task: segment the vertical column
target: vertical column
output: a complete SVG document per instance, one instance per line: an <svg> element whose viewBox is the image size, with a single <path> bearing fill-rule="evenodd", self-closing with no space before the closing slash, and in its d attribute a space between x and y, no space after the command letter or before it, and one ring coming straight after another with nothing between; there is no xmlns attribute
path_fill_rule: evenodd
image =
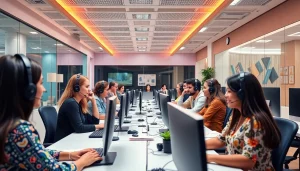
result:
<svg viewBox="0 0 300 171"><path fill-rule="evenodd" d="M212 51L212 43L209 43L207 46L207 67L213 67L214 65L214 60L213 62L214 59Z"/></svg>
<svg viewBox="0 0 300 171"><path fill-rule="evenodd" d="M6 32L5 35L5 54L8 54L13 55L17 53L23 54L26 55L26 36L17 32Z"/></svg>
<svg viewBox="0 0 300 171"><path fill-rule="evenodd" d="M83 75L88 77L87 72L87 59L88 57L86 55L82 54L82 61L83 59L82 66L82 75Z"/></svg>
<svg viewBox="0 0 300 171"><path fill-rule="evenodd" d="M49 100L51 95L52 97L53 95L53 99L56 99L57 93L57 83L53 82L54 83L48 82L47 81L47 73L57 73L56 70L56 59L57 61L56 54L54 53L47 53L41 54L42 56L42 64L43 72L42 72L44 80L44 86L46 90L46 92L44 92L42 100L45 101ZM52 83L52 94L50 94L51 90L50 91ZM55 100L54 103L55 104L56 104Z"/></svg>

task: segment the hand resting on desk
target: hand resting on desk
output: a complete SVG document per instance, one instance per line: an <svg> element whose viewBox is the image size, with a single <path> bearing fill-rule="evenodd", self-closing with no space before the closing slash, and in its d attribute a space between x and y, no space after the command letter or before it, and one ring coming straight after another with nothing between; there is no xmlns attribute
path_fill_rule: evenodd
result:
<svg viewBox="0 0 300 171"><path fill-rule="evenodd" d="M103 129L104 128L104 124L103 123L99 123L101 124L95 125L96 129Z"/></svg>

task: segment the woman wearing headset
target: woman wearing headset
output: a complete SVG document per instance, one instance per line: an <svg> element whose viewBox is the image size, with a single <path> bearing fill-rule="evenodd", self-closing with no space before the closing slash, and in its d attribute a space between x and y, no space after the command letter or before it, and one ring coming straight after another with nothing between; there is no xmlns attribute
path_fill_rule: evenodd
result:
<svg viewBox="0 0 300 171"><path fill-rule="evenodd" d="M206 149L217 149L226 146L226 155L219 155L207 154L207 161L216 163L227 166L241 168L244 170L261 171L274 170L271 158L271 153L273 149L277 148L281 140L281 135L268 106L265 99L260 83L254 75L250 73L245 73L244 72L232 76L227 79L227 90L225 97L229 108L233 108L233 112L226 126L218 137L206 140Z"/></svg>
<svg viewBox="0 0 300 171"><path fill-rule="evenodd" d="M55 142L73 133L82 133L96 131L94 130L104 128L104 124L99 124L99 113L97 109L96 99L95 101L94 95L90 89L90 84L88 78L79 74L74 74L69 80L65 90L62 96L58 102L59 109L57 125L55 137ZM92 104L92 116L88 114L88 105L87 100L90 100Z"/></svg>
<svg viewBox="0 0 300 171"><path fill-rule="evenodd" d="M96 83L94 88L93 92L95 95L96 105L98 113L99 113L98 116L99 119L103 120L105 119L106 107L106 98L108 94L108 92L109 86L107 82L103 80ZM88 103L89 113L92 114L93 108L94 107L91 100Z"/></svg>
<svg viewBox="0 0 300 171"><path fill-rule="evenodd" d="M181 96L183 91L184 91L183 83L181 82L179 83L178 83L176 87L177 93L177 99L175 101L176 105L178 101Z"/></svg>
<svg viewBox="0 0 300 171"><path fill-rule="evenodd" d="M203 108L200 110L199 114L203 116L205 126L210 129L214 131L221 132L222 130L224 120L226 112L226 101L224 95L221 90L221 86L217 80L213 78L210 79L205 81L203 87L203 92L206 97L206 101Z"/></svg>
<svg viewBox="0 0 300 171"><path fill-rule="evenodd" d="M28 121L33 109L39 107L42 95L45 89L42 83L43 81L40 65L24 56L18 54L14 56L9 55L0 57L0 95L0 170L56 170L54 171L65 170L72 171L77 170L81 170L86 166L88 166L96 161L101 159L97 152L91 149L72 152L61 152L44 148L39 139L39 134L32 124ZM60 163L57 161L62 161L64 160L74 160L74 163Z"/></svg>

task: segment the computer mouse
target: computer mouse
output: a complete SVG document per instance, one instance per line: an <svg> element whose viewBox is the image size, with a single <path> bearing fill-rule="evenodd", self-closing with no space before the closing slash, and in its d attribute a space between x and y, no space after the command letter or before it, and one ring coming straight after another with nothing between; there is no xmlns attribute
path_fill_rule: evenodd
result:
<svg viewBox="0 0 300 171"><path fill-rule="evenodd" d="M114 135L112 141L118 141L119 139L119 137L115 136Z"/></svg>
<svg viewBox="0 0 300 171"><path fill-rule="evenodd" d="M138 134L138 131L134 130L128 130L128 134Z"/></svg>
<svg viewBox="0 0 300 171"><path fill-rule="evenodd" d="M152 122L151 125L157 125L157 123L156 122Z"/></svg>
<svg viewBox="0 0 300 171"><path fill-rule="evenodd" d="M138 119L139 122L143 122L145 120L143 119Z"/></svg>
<svg viewBox="0 0 300 171"><path fill-rule="evenodd" d="M132 137L138 137L138 134L132 134Z"/></svg>

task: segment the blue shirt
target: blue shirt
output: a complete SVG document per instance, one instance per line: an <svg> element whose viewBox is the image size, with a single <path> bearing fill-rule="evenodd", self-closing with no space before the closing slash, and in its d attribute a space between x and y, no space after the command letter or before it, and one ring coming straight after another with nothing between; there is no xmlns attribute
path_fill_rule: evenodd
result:
<svg viewBox="0 0 300 171"><path fill-rule="evenodd" d="M99 113L103 115L104 114L106 113L106 105L105 101L101 98L100 98L97 96L95 96L96 103L98 110ZM93 114L92 109L92 102L90 101L88 102L88 106L89 114L93 115L91 114Z"/></svg>

